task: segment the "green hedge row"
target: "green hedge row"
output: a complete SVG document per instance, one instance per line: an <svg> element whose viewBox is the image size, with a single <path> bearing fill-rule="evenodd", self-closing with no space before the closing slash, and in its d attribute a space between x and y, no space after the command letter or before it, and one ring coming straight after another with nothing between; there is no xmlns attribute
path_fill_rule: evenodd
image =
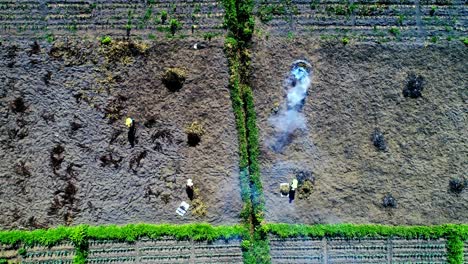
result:
<svg viewBox="0 0 468 264"><path fill-rule="evenodd" d="M244 254L244 263L270 263L268 238L258 231L264 218L263 212L265 208L264 203L263 189L260 178L260 171L258 163L259 150L258 137L258 129L256 125L256 116L252 89L248 84L250 75L251 57L248 49L254 28L254 18L252 14L253 6L253 0L223 0L225 11L225 24L229 31L225 44L225 52L229 62L230 74L229 84L231 92L231 97L234 110L239 138L239 150L241 158L240 164L241 172L241 182L242 196L244 203L244 208L242 216L245 221L249 223L251 234L250 240L244 240L243 244Z"/></svg>
<svg viewBox="0 0 468 264"><path fill-rule="evenodd" d="M405 239L430 239L447 238L447 246L448 262L451 264L463 264L463 243L468 237L468 225L464 224L459 225L453 224L449 224L433 226L394 226L365 224L363 225L349 224L327 225L277 224L267 224L262 226L263 232L273 234L283 238L305 236L317 238L328 237L339 237L353 239L375 237L397 237Z"/></svg>
<svg viewBox="0 0 468 264"><path fill-rule="evenodd" d="M173 237L179 240L191 239L199 241L212 241L218 239L226 239L248 237L248 230L244 227L240 225L228 226L215 226L205 223L186 224L182 225L160 224L145 224L130 224L122 226L114 225L93 226L81 225L70 227L61 226L49 229L42 229L31 231L14 230L10 231L0 231L0 243L8 245L18 245L23 244L27 246L31 246L38 245L50 247L66 240L72 241L76 250L76 254L74 258L74 263L86 263L86 259L88 250L88 239L105 240L112 240L129 242L133 242L142 237L148 237L153 239L157 239L166 236Z"/></svg>
<svg viewBox="0 0 468 264"><path fill-rule="evenodd" d="M258 130L256 123L256 114L255 110L253 93L251 88L247 85L243 85L243 91L246 108L246 118L248 141L249 166L251 185L251 198L253 206L254 220L256 221L255 225L260 224L264 219L264 213L265 206L262 183L261 180L260 167L258 163L258 158L260 153L259 149Z"/></svg>
<svg viewBox="0 0 468 264"><path fill-rule="evenodd" d="M132 242L141 237L147 237L155 239L165 236L170 236L180 240L187 239L210 241L218 239L228 239L245 235L246 230L242 225L225 226L215 226L205 223L199 223L178 225L166 224L142 224L130 224L121 226L115 225L90 226L86 225L81 225L70 227L61 226L49 229L41 229L30 231L22 230L0 231L0 243L8 245L14 245L22 243L28 246L38 245L50 247L64 240L69 240L78 245L83 241L89 239L96 239L101 240L106 239Z"/></svg>

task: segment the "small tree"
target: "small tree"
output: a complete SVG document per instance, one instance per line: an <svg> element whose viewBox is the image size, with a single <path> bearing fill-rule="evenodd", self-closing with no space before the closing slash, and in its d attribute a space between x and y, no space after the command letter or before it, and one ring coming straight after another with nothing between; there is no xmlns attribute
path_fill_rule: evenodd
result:
<svg viewBox="0 0 468 264"><path fill-rule="evenodd" d="M179 30L182 26L180 22L176 19L171 19L170 22L170 30L173 37L178 29Z"/></svg>
<svg viewBox="0 0 468 264"><path fill-rule="evenodd" d="M165 24L165 22L167 19L168 15L167 11L163 10L162 12L161 10L161 20L162 24Z"/></svg>

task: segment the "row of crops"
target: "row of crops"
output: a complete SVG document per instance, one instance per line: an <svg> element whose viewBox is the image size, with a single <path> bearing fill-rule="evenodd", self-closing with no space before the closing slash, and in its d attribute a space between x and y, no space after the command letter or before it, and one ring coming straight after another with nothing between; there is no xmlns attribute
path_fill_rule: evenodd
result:
<svg viewBox="0 0 468 264"><path fill-rule="evenodd" d="M111 241L93 240L89 242L88 263L190 263L242 263L242 251L240 245L240 240L219 240L211 242L197 242L185 240L178 240L167 238L157 240L141 239L133 243L122 243Z"/></svg>
<svg viewBox="0 0 468 264"><path fill-rule="evenodd" d="M410 39L431 37L434 41L438 38L454 38L466 35L468 22L468 8L466 0L339 0L294 0L290 1L282 0L273 1L257 0L256 14L266 25L270 26L270 31L274 34L319 34L324 37L335 35L353 36L357 38L373 39L384 38Z"/></svg>
<svg viewBox="0 0 468 264"><path fill-rule="evenodd" d="M366 239L354 240L327 238L320 239L302 238L290 238L284 239L272 236L270 239L270 252L272 259L272 263L368 263L433 263L447 263L446 240L442 239L434 240L416 240L394 239Z"/></svg>
<svg viewBox="0 0 468 264"><path fill-rule="evenodd" d="M149 31L155 33L168 31L170 19L178 20L181 29L187 33L190 29L212 32L218 32L222 30L223 14L224 16L222 5L215 0L173 1L127 1L117 0L85 1L61 1L57 0L47 1L17 1L7 0L0 2L0 33L29 34L35 32L51 31L57 34L58 32L71 33L78 31L97 30L115 31L125 35L125 29Z"/></svg>
<svg viewBox="0 0 468 264"><path fill-rule="evenodd" d="M0 245L1 257L6 257L14 263L47 263L51 264L66 263L73 263L73 259L75 255L75 248L73 244L65 241L52 247L36 246L25 249L21 249L19 250L15 247L4 245Z"/></svg>

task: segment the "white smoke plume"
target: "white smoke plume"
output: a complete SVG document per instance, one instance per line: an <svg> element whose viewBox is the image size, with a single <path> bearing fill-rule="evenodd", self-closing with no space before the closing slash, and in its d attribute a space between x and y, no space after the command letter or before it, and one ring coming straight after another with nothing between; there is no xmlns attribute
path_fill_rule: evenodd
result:
<svg viewBox="0 0 468 264"><path fill-rule="evenodd" d="M276 114L269 118L269 122L273 125L275 132L275 137L271 147L276 152L280 152L292 141L292 137L295 131L300 130L306 130L306 119L302 111L305 101L307 95L307 91L310 86L312 77L312 67L308 62L301 60L293 62L289 76L285 80L284 85L287 91L286 100L282 105L280 109Z"/></svg>

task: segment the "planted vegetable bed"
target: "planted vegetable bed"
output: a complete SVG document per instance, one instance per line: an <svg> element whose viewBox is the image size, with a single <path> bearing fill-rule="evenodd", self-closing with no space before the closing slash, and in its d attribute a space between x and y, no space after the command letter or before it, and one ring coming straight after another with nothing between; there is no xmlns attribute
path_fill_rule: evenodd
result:
<svg viewBox="0 0 468 264"><path fill-rule="evenodd" d="M0 6L0 35L32 35L41 36L47 34L71 35L79 31L92 35L98 34L103 31L109 34L125 35L127 27L140 36L150 34L164 36L169 30L169 23L172 18L181 23L181 28L184 35L190 34L193 25L195 32L223 32L222 25L224 12L221 4L214 0L202 1L135 1L105 0L102 1L1 1Z"/></svg>
<svg viewBox="0 0 468 264"><path fill-rule="evenodd" d="M132 244L109 241L90 241L89 248L88 263L106 263L110 262L115 263L242 263L242 253L239 240L218 240L211 242L180 241L168 238L164 238L159 240L152 240L143 238Z"/></svg>
<svg viewBox="0 0 468 264"><path fill-rule="evenodd" d="M446 241L442 239L438 240L415 240L393 239L365 239L355 240L331 238L316 239L306 238L290 238L284 239L272 236L270 238L270 252L272 259L272 263L378 263L384 264L389 262L394 263L447 263Z"/></svg>
<svg viewBox="0 0 468 264"><path fill-rule="evenodd" d="M345 37L360 40L374 40L380 42L384 42L396 39L421 40L436 42L440 39L455 39L466 35L468 7L461 1L408 1L386 0L366 0L352 1L342 0L282 1L272 1L256 0L256 14L265 25L257 27L264 30L269 34L293 37L298 35L319 36L323 38L341 38Z"/></svg>

